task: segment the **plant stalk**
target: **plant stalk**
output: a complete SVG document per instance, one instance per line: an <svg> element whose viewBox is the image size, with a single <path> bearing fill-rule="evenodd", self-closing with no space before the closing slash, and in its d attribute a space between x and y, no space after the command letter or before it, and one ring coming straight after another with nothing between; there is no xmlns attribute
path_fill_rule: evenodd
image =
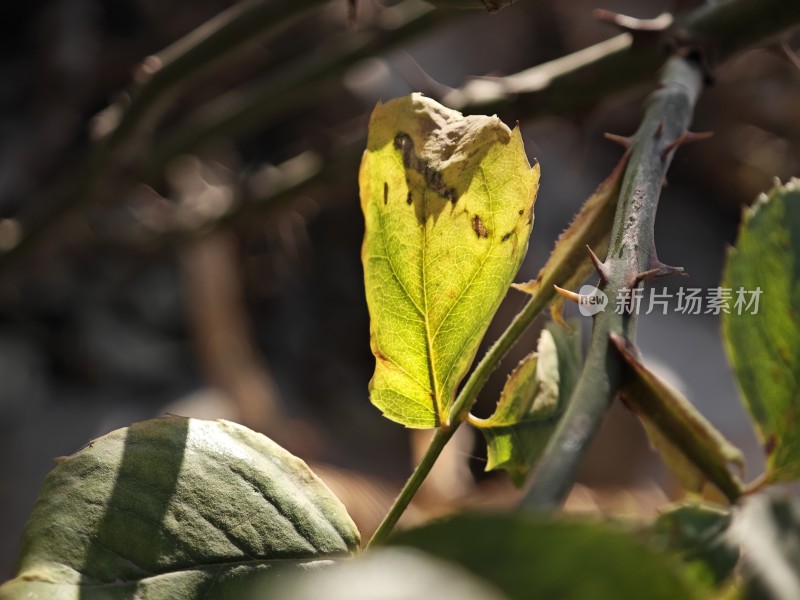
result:
<svg viewBox="0 0 800 600"><path fill-rule="evenodd" d="M622 305L631 310L618 311L611 309L618 299L628 297L628 291L641 287L640 274L661 267L655 252L653 229L662 183L677 146L675 142L686 133L691 120L695 103L702 89L704 76L702 65L691 59L673 57L667 62L657 90L650 97L642 123L633 140L629 162L624 176L605 264L607 280L600 288L609 298L608 309L594 316L593 331L586 362L567 409L551 439L534 474L522 504L524 508L551 509L561 505L572 487L579 467L605 415L621 384L624 362L611 344L609 336L613 332L634 343L638 310L626 303Z"/></svg>

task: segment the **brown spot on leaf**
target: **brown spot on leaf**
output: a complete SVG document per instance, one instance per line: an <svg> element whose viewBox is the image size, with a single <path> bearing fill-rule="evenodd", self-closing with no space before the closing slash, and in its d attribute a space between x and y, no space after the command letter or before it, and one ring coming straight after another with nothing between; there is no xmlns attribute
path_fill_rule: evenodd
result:
<svg viewBox="0 0 800 600"><path fill-rule="evenodd" d="M409 191L407 197L407 204L410 205L413 203L413 196L411 191Z"/></svg>
<svg viewBox="0 0 800 600"><path fill-rule="evenodd" d="M772 433L767 439L764 444L764 450L767 456L769 456L775 451L777 444L777 440L776 436Z"/></svg>
<svg viewBox="0 0 800 600"><path fill-rule="evenodd" d="M388 195L389 191L388 184L387 182L384 182L383 193L384 204L385 206L388 202Z"/></svg>
<svg viewBox="0 0 800 600"><path fill-rule="evenodd" d="M504 242L510 239L513 234L513 231L511 231L502 236L501 241L502 242Z"/></svg>
<svg viewBox="0 0 800 600"><path fill-rule="evenodd" d="M488 231L480 217L477 215L475 215L472 220L472 227L476 234L480 238L488 238Z"/></svg>
<svg viewBox="0 0 800 600"><path fill-rule="evenodd" d="M416 171L422 175L428 187L432 189L441 196L449 200L454 203L457 201L457 191L453 188L447 187L444 183L441 172L432 167L427 160L420 158L415 154L414 143L409 135L401 132L396 135L394 141L394 145L396 149L400 150L405 168Z"/></svg>

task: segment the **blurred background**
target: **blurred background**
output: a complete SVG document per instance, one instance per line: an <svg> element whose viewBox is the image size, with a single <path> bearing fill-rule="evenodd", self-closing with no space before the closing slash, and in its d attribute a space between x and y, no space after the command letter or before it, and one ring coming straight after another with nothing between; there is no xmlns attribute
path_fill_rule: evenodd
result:
<svg viewBox="0 0 800 600"><path fill-rule="evenodd" d="M143 123L140 143L127 149L126 164L137 164L82 190L97 201L64 217L23 257L3 264L0 283L0 578L12 574L20 535L38 489L56 457L73 453L93 438L129 423L166 414L234 419L268 435L311 464L347 505L366 538L377 524L426 444L426 432L412 432L382 418L368 400L367 385L373 369L359 251L364 229L357 196L357 163L373 104L416 90L441 98L476 76L506 76L617 35L617 30L591 16L597 6L644 18L699 2L523 0L499 13L435 11L420 1L361 0L355 17L346 0L331 0L298 17L277 33L180 88L158 123ZM0 19L0 249L17 243L20 216L49 214L61 187L80 175L86 152L115 125L131 82L146 76L149 57L235 3L226 0L42 0L1 4ZM659 281L656 286L716 287L728 245L734 241L741 209L778 178L800 175L800 69L778 47L750 51L715 69L715 81L698 103L694 130L716 132L711 140L679 150L659 207L656 235L660 259L685 268L691 278ZM602 138L605 130L627 136L635 131L649 85L602 100L592 109L555 117L514 112L499 115L510 125L519 120L529 156L541 161L542 179L530 249L517 281L533 278L574 213L619 160L623 150ZM717 316L643 316L638 337L647 362L682 390L725 435L746 452L748 480L760 474L762 454L739 399L722 347ZM681 491L651 450L635 418L616 405L592 451L568 506L569 510L648 516ZM512 505L517 493L504 474L484 474L484 443L464 427L426 484L406 522L460 505ZM482 392L475 414L489 415L510 367L535 346L543 315ZM512 290L486 336L494 340L526 299Z"/></svg>

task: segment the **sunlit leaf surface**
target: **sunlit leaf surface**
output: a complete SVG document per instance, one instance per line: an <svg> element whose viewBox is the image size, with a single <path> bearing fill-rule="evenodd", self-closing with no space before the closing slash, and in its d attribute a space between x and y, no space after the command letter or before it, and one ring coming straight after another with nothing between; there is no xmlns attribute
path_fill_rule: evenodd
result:
<svg viewBox="0 0 800 600"><path fill-rule="evenodd" d="M456 388L472 362L482 338L524 257L533 221L533 204L538 187L539 167L529 165L518 128L512 131L495 117L463 116L415 93L377 106L371 117L367 147L362 160L359 180L366 230L362 253L367 300L371 319L371 346L377 364L370 386L370 399L387 417L410 427L429 428L447 421Z"/></svg>

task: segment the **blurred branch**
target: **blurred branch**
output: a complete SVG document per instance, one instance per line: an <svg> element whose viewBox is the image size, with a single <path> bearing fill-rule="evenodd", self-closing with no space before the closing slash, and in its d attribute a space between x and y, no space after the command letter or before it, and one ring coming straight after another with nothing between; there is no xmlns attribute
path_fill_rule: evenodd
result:
<svg viewBox="0 0 800 600"><path fill-rule="evenodd" d="M572 115L593 109L604 99L653 80L668 55L673 51L700 56L705 68L710 69L715 65L752 46L765 43L800 24L800 3L781 0L730 0L705 4L700 8L675 17L670 25L662 28L633 30L569 55L507 77L474 79L445 99L450 106L469 113L488 113L506 111L518 118L557 115Z"/></svg>
<svg viewBox="0 0 800 600"><path fill-rule="evenodd" d="M316 91L341 76L351 67L364 59L387 52L453 19L453 15L413 2L406 2L385 11L381 27L348 35L342 39L328 41L318 50L287 65L258 83L229 93L204 106L184 121L175 132L156 142L145 162L143 170L145 179L157 176L170 160L182 153L194 151L203 144L221 137L237 137L257 129L263 129L288 112L320 101Z"/></svg>
<svg viewBox="0 0 800 600"><path fill-rule="evenodd" d="M182 249L180 262L191 331L204 373L211 385L221 390L239 411L237 421L253 429L267 434L274 439L280 439L286 432L288 426L276 385L252 338L252 328L246 314L238 267L237 238L229 232L221 232L188 245Z"/></svg>
<svg viewBox="0 0 800 600"><path fill-rule="evenodd" d="M434 27L443 17L436 13L425 13L382 35L366 35L327 56L323 52L305 60L297 74L285 69L242 96L228 95L196 114L198 120L157 145L152 153L143 152L141 143L159 111L180 85L209 65L276 29L290 18L324 1L256 0L232 8L155 57L146 60L137 78L141 81L116 127L94 148L72 176L56 192L45 213L26 227L17 246L0 255L0 269L32 247L62 218L102 197L121 179L139 171L152 178L171 157L219 136L252 131L299 103L313 100L317 87L335 75L366 56L392 48L411 36ZM780 0L731 0L700 8L675 18L671 26L663 29L626 33L591 47L505 78L473 80L444 100L464 112L512 112L515 118L573 114L590 109L608 96L650 80L671 51L701 56L710 65L754 44L772 38L800 23L800 3ZM260 201L243 203L220 219L219 226L235 221L237 209L253 214L257 208L275 205L269 192ZM352 165L343 163L344 173ZM283 189L276 194L286 199Z"/></svg>
<svg viewBox="0 0 800 600"><path fill-rule="evenodd" d="M327 0L308 0L304 2L289 0L251 0L234 6L212 19L157 55L146 58L137 70L129 100L112 105L100 119L106 123L101 129L102 138L73 173L54 191L52 200L46 203L45 212L26 227L19 244L0 256L0 268L30 248L64 216L97 200L111 183L139 153L141 144L169 102L186 83L203 71L278 30L300 14Z"/></svg>
<svg viewBox="0 0 800 600"><path fill-rule="evenodd" d="M608 310L596 314L585 366L568 406L535 471L523 504L527 508L552 508L562 503L572 487L580 464L602 423L606 412L622 383L624 361L610 343L610 335L616 334L632 347L635 341L638 303L633 300L632 293L644 280L683 271L660 264L655 251L653 227L663 180L675 151L680 144L691 139L687 132L695 104L704 84L702 66L695 60L674 57L668 61L657 90L651 96L641 126L634 137L618 203L606 261L597 267L601 277L601 290L610 298ZM612 310L612 301L623 298L625 311Z"/></svg>

